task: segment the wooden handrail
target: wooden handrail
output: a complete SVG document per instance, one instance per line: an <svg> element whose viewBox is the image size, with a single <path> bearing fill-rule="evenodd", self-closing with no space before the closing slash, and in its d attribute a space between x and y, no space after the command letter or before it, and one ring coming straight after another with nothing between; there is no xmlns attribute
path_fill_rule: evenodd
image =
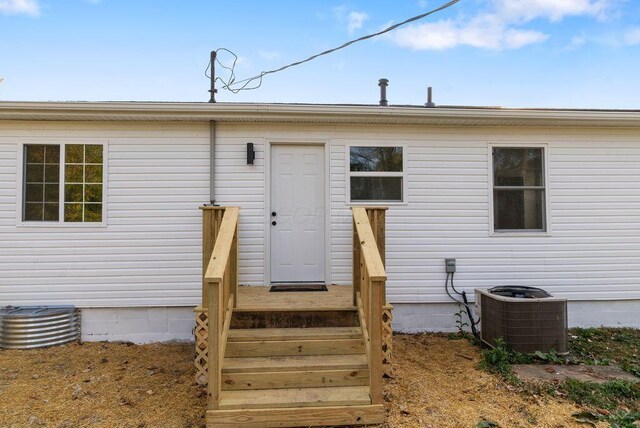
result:
<svg viewBox="0 0 640 428"><path fill-rule="evenodd" d="M237 305L238 265L238 229L239 207L203 207L203 308L208 308L208 409L218 409L221 390L222 364L227 337L233 309Z"/></svg>
<svg viewBox="0 0 640 428"><path fill-rule="evenodd" d="M239 207L226 207L224 214L210 259L204 276L206 281L211 282L222 282L223 280L225 271L231 255L231 249L233 245L234 237L236 233L239 213Z"/></svg>
<svg viewBox="0 0 640 428"><path fill-rule="evenodd" d="M353 236L353 278L354 302L357 306L364 337L369 367L370 395L372 404L382 404L383 400L382 391L382 357L382 313L386 300L385 291L387 278L384 264L385 230L385 208L352 207L354 231Z"/></svg>
<svg viewBox="0 0 640 428"><path fill-rule="evenodd" d="M359 239L360 251L363 258L370 280L375 281L383 281L387 279L385 268L369 220L365 207L352 207L354 222Z"/></svg>

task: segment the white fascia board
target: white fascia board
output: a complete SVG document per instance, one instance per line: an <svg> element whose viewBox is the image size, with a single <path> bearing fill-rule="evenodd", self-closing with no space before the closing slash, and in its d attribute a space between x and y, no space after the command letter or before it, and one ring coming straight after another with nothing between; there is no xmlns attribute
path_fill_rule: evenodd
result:
<svg viewBox="0 0 640 428"><path fill-rule="evenodd" d="M201 122L213 120L223 122L265 122L367 124L471 126L580 126L603 127L640 127L640 111L618 110L513 109L499 108L446 108L396 107L296 104L204 103L113 102L0 102L0 120L56 120L127 121L178 121Z"/></svg>

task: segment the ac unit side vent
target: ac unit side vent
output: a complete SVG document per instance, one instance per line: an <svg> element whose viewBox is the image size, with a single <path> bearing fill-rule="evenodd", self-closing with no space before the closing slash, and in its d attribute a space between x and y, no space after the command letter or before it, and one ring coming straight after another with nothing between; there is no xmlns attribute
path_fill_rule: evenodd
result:
<svg viewBox="0 0 640 428"><path fill-rule="evenodd" d="M512 350L523 353L533 353L537 351L547 353L554 350L558 353L563 354L568 352L567 327L567 300L555 298L547 293L547 297L507 297L503 295L494 294L489 290L476 290L480 297L481 321L481 337L482 341L493 347L501 337Z"/></svg>

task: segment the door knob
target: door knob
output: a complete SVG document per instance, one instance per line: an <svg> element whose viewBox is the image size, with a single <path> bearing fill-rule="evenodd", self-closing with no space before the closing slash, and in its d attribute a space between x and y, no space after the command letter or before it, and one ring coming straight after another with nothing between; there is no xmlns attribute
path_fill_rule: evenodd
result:
<svg viewBox="0 0 640 428"><path fill-rule="evenodd" d="M277 215L275 211L274 210L271 214L273 218L274 217Z"/></svg>
<svg viewBox="0 0 640 428"><path fill-rule="evenodd" d="M276 221L272 221L271 225L272 224L274 226L277 224Z"/></svg>

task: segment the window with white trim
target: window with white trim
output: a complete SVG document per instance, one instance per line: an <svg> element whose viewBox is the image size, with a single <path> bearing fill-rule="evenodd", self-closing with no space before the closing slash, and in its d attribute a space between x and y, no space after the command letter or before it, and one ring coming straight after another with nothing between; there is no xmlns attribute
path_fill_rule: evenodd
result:
<svg viewBox="0 0 640 428"><path fill-rule="evenodd" d="M546 231L546 189L544 163L545 154L543 147L492 147L493 173L493 212L494 232L539 231Z"/></svg>
<svg viewBox="0 0 640 428"><path fill-rule="evenodd" d="M104 144L24 144L24 176L22 221L30 222L99 223L103 221L103 191Z"/></svg>
<svg viewBox="0 0 640 428"><path fill-rule="evenodd" d="M350 202L368 202L372 201L383 202L404 202L404 170L403 147L383 146L350 146L349 151L350 160L349 171Z"/></svg>

